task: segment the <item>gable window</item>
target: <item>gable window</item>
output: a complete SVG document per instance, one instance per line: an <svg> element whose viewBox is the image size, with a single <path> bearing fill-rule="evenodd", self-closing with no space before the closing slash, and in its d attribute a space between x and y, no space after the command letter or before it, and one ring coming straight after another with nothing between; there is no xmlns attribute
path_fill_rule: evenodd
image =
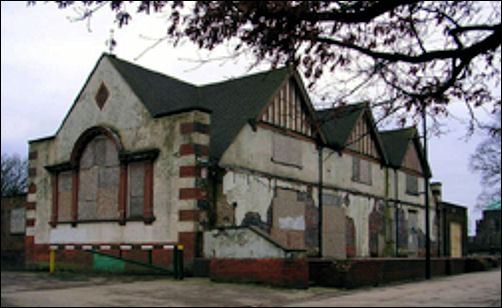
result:
<svg viewBox="0 0 502 308"><path fill-rule="evenodd" d="M352 181L353 181L370 185L372 184L372 179L371 164L368 160L362 159L358 157L353 156L352 159L353 159L352 170Z"/></svg>
<svg viewBox="0 0 502 308"><path fill-rule="evenodd" d="M414 175L406 174L406 193L410 195L417 195L419 194L418 189L418 177Z"/></svg>

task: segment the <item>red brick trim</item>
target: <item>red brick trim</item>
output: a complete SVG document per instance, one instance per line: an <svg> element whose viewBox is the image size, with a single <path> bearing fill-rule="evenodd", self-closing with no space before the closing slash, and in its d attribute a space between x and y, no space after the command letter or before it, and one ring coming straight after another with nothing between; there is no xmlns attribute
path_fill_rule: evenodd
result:
<svg viewBox="0 0 502 308"><path fill-rule="evenodd" d="M126 206L127 202L128 186L128 177L127 164L121 164L120 167L119 193L119 220L121 225L124 225L126 220Z"/></svg>
<svg viewBox="0 0 502 308"><path fill-rule="evenodd" d="M296 260L272 259L211 259L210 264L210 276L211 280L220 281L245 282L255 282L264 283L277 286L286 287L292 287L302 289L308 288L309 282L309 264L307 260L300 259Z"/></svg>
<svg viewBox="0 0 502 308"><path fill-rule="evenodd" d="M200 256L202 249L202 232L178 232L178 243L184 246L184 261L188 262L192 262L194 258Z"/></svg>
<svg viewBox="0 0 502 308"><path fill-rule="evenodd" d="M25 259L27 264L28 264L34 261L34 236L25 236Z"/></svg>
<svg viewBox="0 0 502 308"><path fill-rule="evenodd" d="M205 189L197 188L181 188L179 191L179 199L182 200L188 200L192 199L197 200L202 200L206 199L207 195L207 191Z"/></svg>
<svg viewBox="0 0 502 308"><path fill-rule="evenodd" d="M191 123L181 123L180 128L181 134L188 134L196 132L208 135L210 134L210 130L209 125L199 122L193 122Z"/></svg>
<svg viewBox="0 0 502 308"><path fill-rule="evenodd" d="M202 156L209 156L209 147L205 145L197 144L184 144L180 146L179 152L181 156L194 154Z"/></svg>
<svg viewBox="0 0 502 308"><path fill-rule="evenodd" d="M28 193L36 193L37 188L35 184L31 184L28 188Z"/></svg>
<svg viewBox="0 0 502 308"><path fill-rule="evenodd" d="M200 215L201 211L199 210L180 210L179 213L179 221L189 221L198 222L199 220Z"/></svg>
<svg viewBox="0 0 502 308"><path fill-rule="evenodd" d="M201 176L201 172L199 167L195 166L181 166L180 169L180 177L184 178L185 177L199 177Z"/></svg>
<svg viewBox="0 0 502 308"><path fill-rule="evenodd" d="M31 227L35 226L35 219L31 218L27 219L26 220L26 227Z"/></svg>
<svg viewBox="0 0 502 308"><path fill-rule="evenodd" d="M152 161L147 161L144 166L145 170L144 177L144 213L143 211L144 222L147 224L151 224L153 221L153 169L153 165Z"/></svg>
<svg viewBox="0 0 502 308"><path fill-rule="evenodd" d="M52 176L51 174L52 186L52 207L50 223L52 227L56 227L58 219L58 176L57 174L53 174Z"/></svg>
<svg viewBox="0 0 502 308"><path fill-rule="evenodd" d="M36 202L29 202L27 201L25 206L26 208L26 210L36 210Z"/></svg>
<svg viewBox="0 0 502 308"><path fill-rule="evenodd" d="M72 167L78 167L81 156L85 148L89 142L99 135L104 135L108 137L112 141L116 148L120 154L123 148L119 135L111 129L106 127L96 126L88 129L83 133L80 136L75 143L70 157L70 162Z"/></svg>
<svg viewBox="0 0 502 308"><path fill-rule="evenodd" d="M37 168L29 168L28 171L28 175L29 177L33 177L36 176L37 172Z"/></svg>

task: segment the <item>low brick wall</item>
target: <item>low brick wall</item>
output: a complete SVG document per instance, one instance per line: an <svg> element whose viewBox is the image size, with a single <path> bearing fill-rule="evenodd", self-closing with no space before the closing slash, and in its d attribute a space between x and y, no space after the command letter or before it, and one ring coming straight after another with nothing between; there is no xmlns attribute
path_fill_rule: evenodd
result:
<svg viewBox="0 0 502 308"><path fill-rule="evenodd" d="M310 280L316 284L322 286L331 287L354 288L364 286L373 286L397 281L418 280L425 278L425 259L421 258L376 258L372 259L355 259L335 261L323 260L309 260L309 266ZM500 265L500 258L486 257L468 257L464 258L431 258L431 276L438 276L458 274L474 271L486 270Z"/></svg>
<svg viewBox="0 0 502 308"><path fill-rule="evenodd" d="M309 282L309 268L308 261L303 259L297 260L273 259L211 259L210 265L209 275L212 281L229 282L245 282L262 283L275 286L284 287L289 287L303 289L308 288Z"/></svg>

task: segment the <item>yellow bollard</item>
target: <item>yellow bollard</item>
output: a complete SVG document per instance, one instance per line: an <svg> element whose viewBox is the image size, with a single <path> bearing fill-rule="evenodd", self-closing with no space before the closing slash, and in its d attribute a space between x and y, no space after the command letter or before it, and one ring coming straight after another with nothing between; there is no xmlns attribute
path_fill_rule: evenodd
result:
<svg viewBox="0 0 502 308"><path fill-rule="evenodd" d="M50 274L53 274L55 269L55 250L50 250Z"/></svg>

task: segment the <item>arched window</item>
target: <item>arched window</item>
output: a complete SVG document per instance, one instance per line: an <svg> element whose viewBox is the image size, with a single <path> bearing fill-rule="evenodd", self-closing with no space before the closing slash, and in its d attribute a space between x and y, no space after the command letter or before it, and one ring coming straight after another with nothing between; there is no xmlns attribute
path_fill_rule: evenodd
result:
<svg viewBox="0 0 502 308"><path fill-rule="evenodd" d="M120 176L120 164L118 152L113 142L105 135L96 135L86 146L80 158L79 165L78 194L78 221L95 220L114 220L119 219L119 198Z"/></svg>
<svg viewBox="0 0 502 308"><path fill-rule="evenodd" d="M108 128L98 127L93 127L84 132L75 143L70 162L45 167L52 175L52 186L53 194L51 224L54 228L59 223L71 223L75 225L82 222L107 221L117 221L122 224L129 220L142 220L146 223L152 223L154 219L153 214L153 163L159 153L159 149L152 149L135 152L128 152L123 149L118 135Z"/></svg>

